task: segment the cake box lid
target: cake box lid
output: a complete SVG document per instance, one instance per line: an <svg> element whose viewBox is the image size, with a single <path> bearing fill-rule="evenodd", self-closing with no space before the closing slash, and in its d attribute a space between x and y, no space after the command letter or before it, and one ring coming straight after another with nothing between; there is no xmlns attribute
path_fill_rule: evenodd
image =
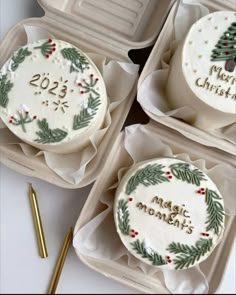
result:
<svg viewBox="0 0 236 295"><path fill-rule="evenodd" d="M202 4L210 8L214 7L214 10L220 10L225 9L225 10L229 9L235 10L236 8L235 4L235 0L227 0L221 1L223 0L213 0L215 1L207 0L200 0L201 4Z"/></svg>
<svg viewBox="0 0 236 295"><path fill-rule="evenodd" d="M160 31L174 0L131 0L127 1L123 0L112 0L114 1L102 0L98 1L94 0L73 0L69 1L61 0L37 0L45 12L45 17L54 20L59 21L63 28L70 30L70 28L78 29L78 33L83 35L84 38L86 34L91 39L98 39L102 42L106 42L104 46L112 46L114 51L124 51L127 53L131 49L143 48L153 44Z"/></svg>

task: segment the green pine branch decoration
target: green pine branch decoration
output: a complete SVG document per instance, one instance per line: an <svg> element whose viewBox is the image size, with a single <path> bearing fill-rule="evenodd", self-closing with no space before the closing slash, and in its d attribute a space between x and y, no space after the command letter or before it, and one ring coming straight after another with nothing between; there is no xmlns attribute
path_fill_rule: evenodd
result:
<svg viewBox="0 0 236 295"><path fill-rule="evenodd" d="M7 78L7 74L0 76L0 106L4 107L5 108L7 107L9 100L8 94L11 89L12 89L13 85Z"/></svg>
<svg viewBox="0 0 236 295"><path fill-rule="evenodd" d="M138 238L135 242L131 243L132 246L134 250L144 258L148 259L152 264L153 265L157 266L158 265L163 265L167 264L166 260L160 255L152 249L146 246L144 240L142 243Z"/></svg>
<svg viewBox="0 0 236 295"><path fill-rule="evenodd" d="M120 199L118 203L117 215L118 219L118 226L122 234L127 235L129 235L130 231L130 227L129 222L130 222L129 217L129 213L127 203L128 205L128 201L125 201L124 199Z"/></svg>
<svg viewBox="0 0 236 295"><path fill-rule="evenodd" d="M49 58L51 54L52 55L55 50L56 52L56 45L55 43L51 43L53 42L52 39L49 39L42 44L42 45L34 47L34 49L40 49L42 55L46 57L47 58Z"/></svg>
<svg viewBox="0 0 236 295"><path fill-rule="evenodd" d="M223 226L224 218L224 209L221 203L218 201L216 200L221 200L221 198L216 192L212 190L206 189L205 198L205 200L208 206L207 209L208 215L208 219L206 222L207 226L206 230L208 231L213 230L214 233L217 234L219 233L220 228L224 227Z"/></svg>
<svg viewBox="0 0 236 295"><path fill-rule="evenodd" d="M98 81L98 78L94 78L92 73L89 77L89 82L86 82L86 80L83 81L83 84L81 83L80 87L84 89L84 93L92 92L97 96L99 96L99 94L95 89L95 87Z"/></svg>
<svg viewBox="0 0 236 295"><path fill-rule="evenodd" d="M198 169L196 169L190 170L189 164L183 163L177 163L169 166L173 175L178 179L185 181L188 183L194 184L200 187L201 181L206 180L205 176L204 178L204 173Z"/></svg>
<svg viewBox="0 0 236 295"><path fill-rule="evenodd" d="M196 242L194 246L190 246L183 244L173 242L168 246L167 250L171 252L172 253L178 254L176 257L173 261L175 265L175 269L180 269L187 268L192 265L194 265L196 261L199 261L201 257L211 250L212 244L212 239L204 239L202 238Z"/></svg>
<svg viewBox="0 0 236 295"><path fill-rule="evenodd" d="M73 125L73 129L76 130L83 128L89 125L91 121L94 117L98 108L101 103L100 98L99 96L95 97L94 98L90 92L88 99L88 103L87 107L82 109L79 114L74 116Z"/></svg>
<svg viewBox="0 0 236 295"><path fill-rule="evenodd" d="M62 56L66 59L70 61L71 61L70 72L75 72L73 71L80 72L80 70L83 74L84 69L88 67L87 66L89 63L85 56L80 53L76 48L72 47L73 48L65 48L61 50Z"/></svg>
<svg viewBox="0 0 236 295"><path fill-rule="evenodd" d="M164 182L169 182L169 179L165 176L164 175L165 172L163 170L164 166L160 164L150 164L145 167L141 169L138 170L129 180L126 186L126 194L130 195L137 187L139 184L143 184L145 186L155 185Z"/></svg>
<svg viewBox="0 0 236 295"><path fill-rule="evenodd" d="M39 119L38 122L37 122L40 129L41 130L35 133L39 136L37 137L39 138L35 139L36 142L44 144L60 142L61 141L67 136L67 132L64 131L58 128L54 129L51 129L49 128L47 120L45 118L40 121Z"/></svg>
<svg viewBox="0 0 236 295"><path fill-rule="evenodd" d="M19 113L19 118L17 118L13 116L11 120L13 125L17 126L21 126L24 133L25 131L26 133L26 129L25 124L31 123L34 119L34 116L32 119L29 115L27 111L25 114L21 113Z"/></svg>
<svg viewBox="0 0 236 295"><path fill-rule="evenodd" d="M19 64L23 62L27 56L31 55L32 53L33 52L29 51L27 47L25 48L21 48L17 51L16 55L12 57L12 59L11 70L14 71L18 68Z"/></svg>

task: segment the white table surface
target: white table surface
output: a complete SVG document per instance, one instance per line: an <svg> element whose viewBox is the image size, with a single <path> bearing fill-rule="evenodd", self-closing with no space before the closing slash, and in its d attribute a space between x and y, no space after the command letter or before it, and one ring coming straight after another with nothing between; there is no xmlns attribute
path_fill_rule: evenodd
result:
<svg viewBox="0 0 236 295"><path fill-rule="evenodd" d="M74 190L68 190L56 187L40 180L21 175L11 170L0 164L0 293L18 293L46 293L60 248L65 235L70 226L74 226L91 187ZM96 294L107 293L120 294L135 293L134 291L92 270L80 262L72 247L68 254L58 286L57 293L66 294L92 293ZM42 15L42 11L35 0L0 0L0 41L9 28L24 18L29 17ZM28 183L32 182L38 194L38 199L43 222L49 255L48 259L41 259L38 254L38 250L35 235L28 195ZM236 293L235 273L236 255L235 246L228 260L225 273L217 293L219 294Z"/></svg>

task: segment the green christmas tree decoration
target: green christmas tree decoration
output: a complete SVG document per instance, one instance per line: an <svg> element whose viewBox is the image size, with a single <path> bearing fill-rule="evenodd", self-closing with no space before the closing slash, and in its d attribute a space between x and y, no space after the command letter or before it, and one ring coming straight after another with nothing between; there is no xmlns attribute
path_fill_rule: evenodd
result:
<svg viewBox="0 0 236 295"><path fill-rule="evenodd" d="M169 166L173 175L178 179L179 179L188 183L194 184L200 187L201 181L205 181L206 179L203 172L196 168L192 170L190 168L189 164L183 163L177 163Z"/></svg>
<svg viewBox="0 0 236 295"><path fill-rule="evenodd" d="M48 40L44 42L41 46L34 47L34 49L40 49L43 56L46 56L44 57L49 58L51 54L52 55L55 50L56 52L56 44L51 42L53 42L53 40L52 39L48 39Z"/></svg>
<svg viewBox="0 0 236 295"><path fill-rule="evenodd" d="M184 244L173 242L168 246L167 250L171 252L172 253L178 254L174 260L173 261L175 265L175 269L182 269L185 267L190 267L190 266L195 264L195 262L201 260L199 259L212 249L213 242L212 244L212 239L206 239L202 238L196 242L195 245L191 245L191 246Z"/></svg>
<svg viewBox="0 0 236 295"><path fill-rule="evenodd" d="M15 55L12 57L11 70L14 71L18 68L19 64L23 62L27 56L31 55L32 53L33 52L29 51L27 47L25 49L21 48L17 51L16 55Z"/></svg>
<svg viewBox="0 0 236 295"><path fill-rule="evenodd" d="M7 74L0 76L0 106L4 107L5 108L7 107L9 100L8 94L11 89L12 89L13 85L7 78Z"/></svg>
<svg viewBox="0 0 236 295"><path fill-rule="evenodd" d="M236 64L236 22L235 22L231 24L231 25L228 29L220 38L218 42L215 46L215 49L213 49L211 59L212 57L212 61L226 61L225 64L225 70L231 72L233 72L235 68Z"/></svg>
<svg viewBox="0 0 236 295"><path fill-rule="evenodd" d="M42 144L55 143L62 141L67 135L68 133L58 128L54 129L50 129L48 123L46 119L45 118L41 120L38 120L38 125L40 129L41 130L35 133L39 136L38 137L35 141Z"/></svg>
<svg viewBox="0 0 236 295"><path fill-rule="evenodd" d="M155 185L164 182L169 182L169 179L165 176L164 175L165 172L163 170L164 166L160 164L150 164L145 167L141 169L140 169L129 179L127 184L126 187L126 194L130 195L137 187L140 183L141 184L147 187L151 185Z"/></svg>
<svg viewBox="0 0 236 295"><path fill-rule="evenodd" d="M87 67L89 63L85 56L80 53L76 48L72 47L73 48L65 48L61 50L61 53L64 58L70 61L71 61L70 72L80 72L80 70L83 74L84 69L87 68Z"/></svg>
<svg viewBox="0 0 236 295"><path fill-rule="evenodd" d="M76 130L83 128L89 125L91 121L94 117L98 108L101 103L99 96L95 97L94 98L90 92L88 99L88 103L87 107L82 109L79 114L74 116L73 125L73 129Z"/></svg>
<svg viewBox="0 0 236 295"><path fill-rule="evenodd" d="M147 259L155 266L159 265L163 265L167 264L166 260L160 255L152 249L151 248L146 246L144 241L140 242L140 241L138 238L135 242L131 243L131 244L133 248L137 253L138 254L140 254L142 258L146 258Z"/></svg>
<svg viewBox="0 0 236 295"><path fill-rule="evenodd" d="M17 117L15 116L11 116L10 121L9 119L9 123L15 125L15 126L19 126L20 125L25 133L26 131L25 123L26 124L30 123L38 117L36 116L30 117L29 113L27 110L26 112L22 113L24 112L18 112L18 116Z"/></svg>
<svg viewBox="0 0 236 295"><path fill-rule="evenodd" d="M129 221L130 223L129 217L129 213L127 203L128 205L128 201L125 201L124 199L120 199L118 203L117 214L118 222L118 226L122 234L127 235L129 235L130 229L130 228Z"/></svg>

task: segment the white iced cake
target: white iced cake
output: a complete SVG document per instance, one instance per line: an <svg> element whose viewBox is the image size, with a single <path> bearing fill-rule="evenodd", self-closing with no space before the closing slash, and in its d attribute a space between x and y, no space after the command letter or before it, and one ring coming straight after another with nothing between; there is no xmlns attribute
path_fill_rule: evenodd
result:
<svg viewBox="0 0 236 295"><path fill-rule="evenodd" d="M52 151L58 153L66 153L75 151L82 148L88 144L90 136L102 126L107 108L107 98L105 85L102 77L98 69L88 56L83 53L80 49L64 41L51 39L38 41L20 48L9 58L0 71L0 114L1 118L7 127L17 136L22 140L40 149Z"/></svg>
<svg viewBox="0 0 236 295"><path fill-rule="evenodd" d="M192 25L185 39L180 43L175 52L171 61L170 66L169 76L166 89L168 99L172 108L182 107L186 105L192 107L198 114L189 122L203 129L208 130L222 127L230 124L236 122L236 13L228 11L220 11L209 14L202 18Z"/></svg>
<svg viewBox="0 0 236 295"><path fill-rule="evenodd" d="M128 171L121 181L117 189L114 205L114 213L116 228L119 235L124 245L135 257L148 264L164 269L177 270L186 269L192 267L206 259L212 252L223 235L224 227L224 206L222 196L213 181L201 170L189 163L173 158L159 158L142 162L136 165Z"/></svg>

